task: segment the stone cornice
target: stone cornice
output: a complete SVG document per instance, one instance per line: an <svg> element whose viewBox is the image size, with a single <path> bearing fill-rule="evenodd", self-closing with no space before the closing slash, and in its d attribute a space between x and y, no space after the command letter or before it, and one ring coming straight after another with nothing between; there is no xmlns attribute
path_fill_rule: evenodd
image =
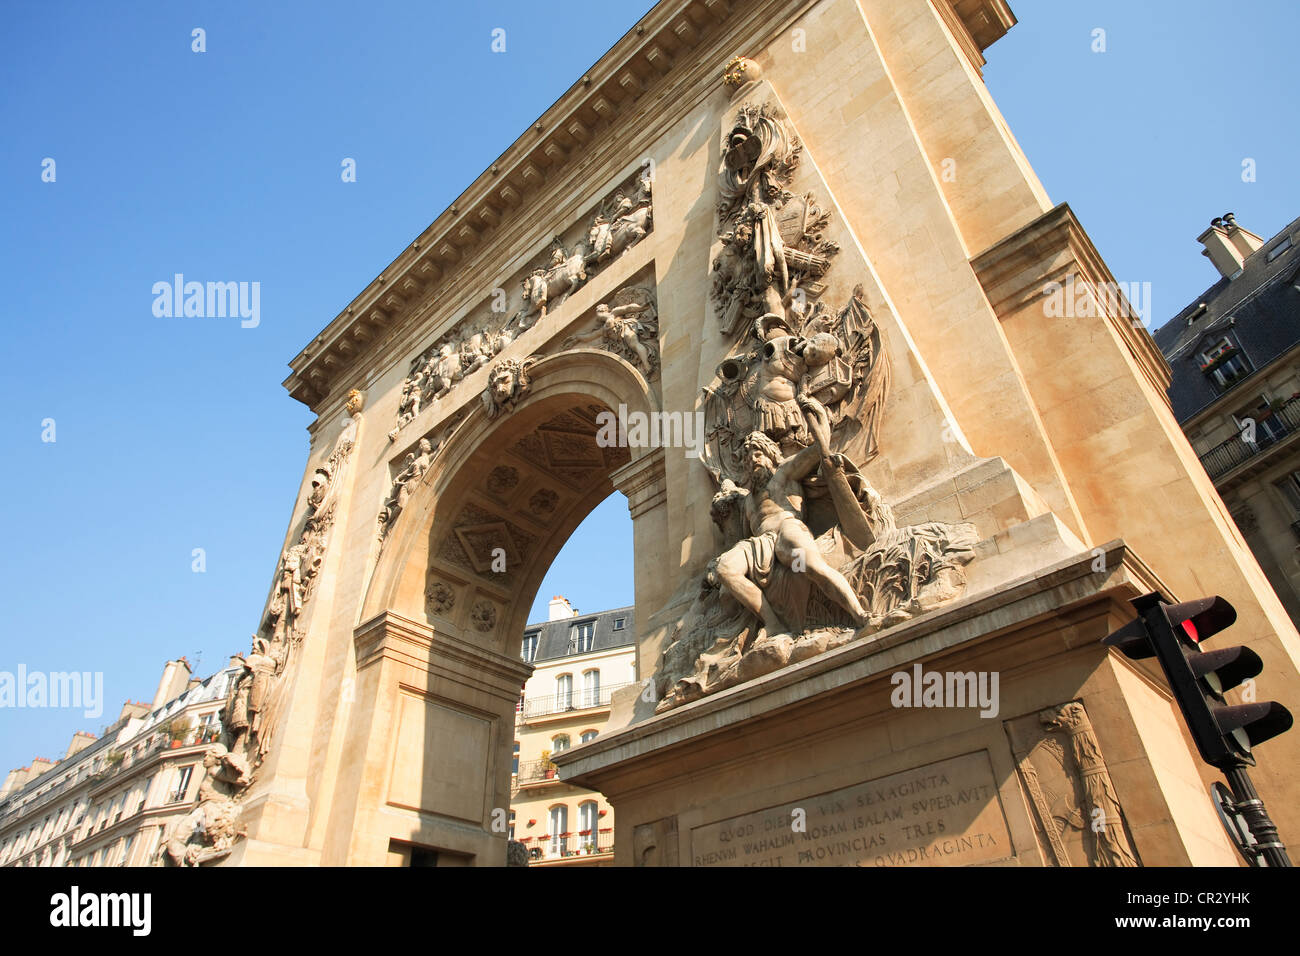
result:
<svg viewBox="0 0 1300 956"><path fill-rule="evenodd" d="M619 118L634 112L638 127L644 124L647 112L680 109L680 102L662 92L660 79L678 66L700 59L710 74L720 73L723 63L710 56L698 57L700 45L716 40L721 22L790 5L789 0L768 0L733 16L731 0L681 0L657 5L550 108L480 176L333 321L290 363L293 373L284 383L291 395L317 410L339 374L362 352L373 348L399 316L463 270L471 274L468 259L508 221L515 233L518 210L575 165L587 143L606 135ZM564 224L551 222L547 234L557 232ZM660 96L646 98L652 90Z"/></svg>
<svg viewBox="0 0 1300 956"><path fill-rule="evenodd" d="M461 275L497 275L502 270L484 268L493 259L519 266L569 223L555 220L560 203L537 200L560 195L577 180L612 185L635 167L627 158L640 156L683 112L718 89L724 62L736 51L758 52L784 31L818 0L665 0L649 12L442 213L289 363L293 373L282 383L292 396L327 418L341 408L349 387L365 388L364 372L399 361L417 339L432 341L486 294L483 288L455 290L452 280ZM1013 24L1016 20L1002 0L937 0L952 4L966 32L984 47L994 40L989 23Z"/></svg>
<svg viewBox="0 0 1300 956"><path fill-rule="evenodd" d="M982 76L982 69L986 62L982 52L1003 36L1017 21L1005 0L931 0L941 18L949 28L961 49L965 53L977 75Z"/></svg>
<svg viewBox="0 0 1300 956"><path fill-rule="evenodd" d="M1086 283L1094 289L1118 289L1115 279L1069 206L1063 203L971 259L971 265L998 315L1008 315L1026 307L1035 299L1042 300L1044 285L1053 282L1063 283L1068 275L1078 272ZM1150 333L1133 319L1110 313L1099 300L1095 305L1125 345L1144 376L1167 405L1171 371ZM1120 298L1121 311L1131 311L1127 301Z"/></svg>

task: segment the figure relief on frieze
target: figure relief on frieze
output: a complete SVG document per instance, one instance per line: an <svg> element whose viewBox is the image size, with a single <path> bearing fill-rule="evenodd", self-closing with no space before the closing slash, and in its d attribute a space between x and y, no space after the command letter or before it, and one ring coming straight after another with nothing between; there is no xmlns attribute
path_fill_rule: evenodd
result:
<svg viewBox="0 0 1300 956"><path fill-rule="evenodd" d="M486 312L463 318L414 358L399 391L397 416L388 438L395 442L403 429L427 408L451 394L461 382L490 364L516 340L561 305L597 273L613 264L649 234L653 225L652 177L646 168L640 168L579 221L565 229L568 240L557 234L538 258L501 287L493 289ZM639 327L623 318L632 312L623 301L605 305L620 322L607 323L604 333L615 351L622 351L645 372L658 353L646 343L649 318L641 316Z"/></svg>
<svg viewBox="0 0 1300 956"><path fill-rule="evenodd" d="M658 378L660 362L658 337L659 325L654 293L648 288L633 286L618 290L609 301L597 304L591 327L573 334L562 343L561 350L594 346L619 355L639 370L648 382Z"/></svg>
<svg viewBox="0 0 1300 956"><path fill-rule="evenodd" d="M837 308L823 301L840 246L828 236L832 217L814 192L795 189L802 147L777 105L745 101L724 126L718 175L717 250L710 265L711 295L719 332L730 347L702 397L707 438L702 461L716 489L710 512L721 543L699 581L697 595L663 653L654 679L659 712L893 627L961 596L977 539L973 525L936 523L899 527L890 505L868 480L862 469L887 451L882 431L891 385L891 358L862 284Z"/></svg>

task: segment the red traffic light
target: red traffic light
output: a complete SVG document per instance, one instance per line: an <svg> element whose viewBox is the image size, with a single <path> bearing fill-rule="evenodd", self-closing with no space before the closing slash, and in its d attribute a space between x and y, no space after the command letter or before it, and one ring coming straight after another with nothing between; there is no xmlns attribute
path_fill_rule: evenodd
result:
<svg viewBox="0 0 1300 956"><path fill-rule="evenodd" d="M1219 595L1173 605L1162 605L1162 609L1168 621L1176 628L1180 627L1184 634L1191 642L1199 644L1235 623L1237 617L1235 608Z"/></svg>

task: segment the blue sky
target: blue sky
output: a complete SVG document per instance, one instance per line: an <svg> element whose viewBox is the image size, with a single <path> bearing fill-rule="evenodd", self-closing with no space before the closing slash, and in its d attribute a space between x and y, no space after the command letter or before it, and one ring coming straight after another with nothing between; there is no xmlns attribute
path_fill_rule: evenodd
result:
<svg viewBox="0 0 1300 956"><path fill-rule="evenodd" d="M1 553L0 669L104 671L105 713L94 721L70 710L0 710L0 773L40 755L58 758L74 729L101 730L127 698L150 698L164 659L185 654L206 674L246 646L259 616L304 466L310 413L282 391L288 361L651 6L648 2L473 3L25 2L7 3L0 41L0 227L4 232L4 380L10 389L1 418L0 523L7 545ZM1291 66L1300 10L1289 2L1064 3L1017 0L1020 24L988 51L987 84L1054 201L1069 201L1119 280L1152 282L1157 326L1217 277L1194 241L1212 217L1232 209L1242 224L1268 238L1300 210ZM540 589L534 619L554 592L591 611L632 601L630 524L621 495L605 502L572 538ZM151 287L179 272L196 279L261 282L261 325L244 330L237 319L156 318ZM340 182L343 158L356 159L357 183ZM191 52L193 28L206 30L206 53ZM506 29L506 52L492 53L492 29ZM1256 160L1256 182L1241 182L1244 158ZM1095 28L1106 30L1106 53L1092 52ZM44 158L55 159L55 182L40 180ZM41 441L43 420L54 419L56 442ZM194 548L204 548L206 571L192 571Z"/></svg>

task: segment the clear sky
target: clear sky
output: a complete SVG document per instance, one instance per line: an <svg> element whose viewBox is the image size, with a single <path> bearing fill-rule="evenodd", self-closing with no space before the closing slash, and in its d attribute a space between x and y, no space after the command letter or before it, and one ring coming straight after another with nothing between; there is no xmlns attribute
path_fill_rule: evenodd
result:
<svg viewBox="0 0 1300 956"><path fill-rule="evenodd" d="M0 525L7 546L0 550L0 670L104 672L104 715L91 720L75 710L0 710L0 773L37 755L59 758L77 728L100 732L127 698L150 698L164 660L186 654L205 675L250 643L304 469L310 412L283 392L286 363L649 8L647 0L549 3L133 2L10 0L0 35L0 227L3 231L4 341L0 363L10 395L1 412ZM1156 326L1216 279L1194 239L1215 215L1234 210L1240 223L1268 238L1300 210L1292 68L1300 7L1286 0L1067 3L1012 0L1021 23L988 51L987 84L1054 201L1069 201L1120 281L1152 282ZM596 510L570 541L540 588L533 620L554 592L591 611L632 602L631 539L625 501L617 494ZM151 286L177 273L196 279L260 282L260 325L241 329L239 319L158 318ZM341 182L343 159L356 160L357 182ZM505 53L492 52L492 30L505 29ZM206 53L192 52L195 27L205 29ZM1246 158L1255 159L1256 181L1241 181ZM54 182L41 181L44 159L54 159ZM1093 52L1096 28L1105 29L1106 52ZM205 571L193 571L195 548L204 549Z"/></svg>

